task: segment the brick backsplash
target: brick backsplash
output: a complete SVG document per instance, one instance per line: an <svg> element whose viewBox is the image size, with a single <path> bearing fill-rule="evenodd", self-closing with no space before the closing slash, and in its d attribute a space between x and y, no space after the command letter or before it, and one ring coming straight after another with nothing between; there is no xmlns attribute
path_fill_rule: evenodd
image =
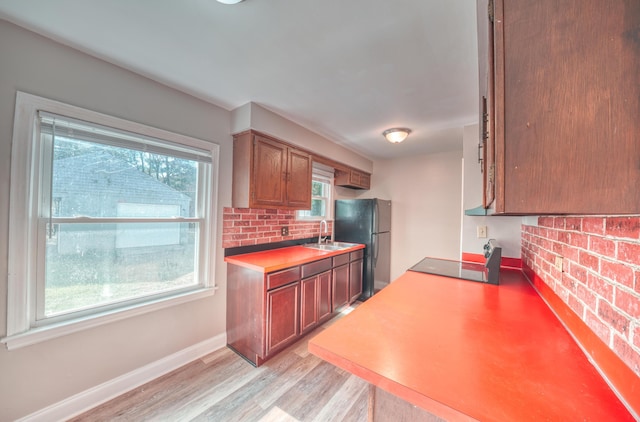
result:
<svg viewBox="0 0 640 422"><path fill-rule="evenodd" d="M640 376L640 216L621 217L565 216L547 216L538 218L538 226L524 225L522 229L522 262L536 273L585 323L614 353L631 368L634 373ZM560 271L555 265L556 257L563 257L563 267Z"/></svg>
<svg viewBox="0 0 640 422"><path fill-rule="evenodd" d="M296 220L296 212L288 210L239 208L223 208L223 229L222 248L229 248L308 238L319 235L319 221ZM287 236L280 235L282 226L287 226L289 231ZM332 222L328 220L328 235L332 234Z"/></svg>

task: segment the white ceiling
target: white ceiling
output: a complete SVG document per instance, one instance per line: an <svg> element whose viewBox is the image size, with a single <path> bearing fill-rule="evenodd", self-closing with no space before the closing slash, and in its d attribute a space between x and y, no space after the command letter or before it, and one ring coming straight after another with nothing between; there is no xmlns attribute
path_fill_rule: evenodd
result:
<svg viewBox="0 0 640 422"><path fill-rule="evenodd" d="M393 158L461 147L462 126L477 122L478 75L476 21L476 1L469 0L247 0L236 5L224 5L211 0L0 0L0 17L68 45L230 110L250 102L254 102L370 158ZM414 131L404 143L391 145L381 136L382 130L395 126L409 127Z"/></svg>

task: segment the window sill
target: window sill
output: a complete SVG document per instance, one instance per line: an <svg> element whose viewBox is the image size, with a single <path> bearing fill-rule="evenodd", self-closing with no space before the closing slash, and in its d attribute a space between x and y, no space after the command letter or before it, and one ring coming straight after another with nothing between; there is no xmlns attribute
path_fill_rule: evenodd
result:
<svg viewBox="0 0 640 422"><path fill-rule="evenodd" d="M107 312L50 325L43 327L32 328L25 332L5 337L0 339L0 343L4 343L8 350L13 350L91 328L155 311L175 306L192 301L207 297L212 296L217 287L208 287L194 291L154 301L114 310Z"/></svg>

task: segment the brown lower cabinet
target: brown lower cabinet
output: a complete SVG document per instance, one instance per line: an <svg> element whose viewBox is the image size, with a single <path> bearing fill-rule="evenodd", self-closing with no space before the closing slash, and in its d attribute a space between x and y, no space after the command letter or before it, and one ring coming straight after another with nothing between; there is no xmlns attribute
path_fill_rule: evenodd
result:
<svg viewBox="0 0 640 422"><path fill-rule="evenodd" d="M300 324L298 316L298 298L300 294L300 282L295 282L287 285L267 292L267 318L268 324L266 325L267 331L267 341L266 354L267 356L278 349L287 344L298 336L300 332Z"/></svg>
<svg viewBox="0 0 640 422"><path fill-rule="evenodd" d="M315 327L316 325L329 319L332 313L331 300L331 271L326 271L322 273L302 280L301 285L301 290L300 329L301 333L305 333Z"/></svg>
<svg viewBox="0 0 640 422"><path fill-rule="evenodd" d="M282 349L330 318L338 311L351 303L353 295L357 289L350 281L350 274L354 274L354 283L360 285L359 290L362 291L362 258L359 262L350 259L350 252L331 258L325 258L305 264L270 273L264 273L234 264L228 264L227 276L227 345L257 367ZM336 287L338 285L340 302L336 302Z"/></svg>
<svg viewBox="0 0 640 422"><path fill-rule="evenodd" d="M339 311L348 305L350 296L349 293L349 254L343 254L333 258L333 268L332 272L333 284L333 311Z"/></svg>
<svg viewBox="0 0 640 422"><path fill-rule="evenodd" d="M334 311L339 311L355 301L362 294L363 288L363 250L361 249L353 252L337 256L333 258L333 307Z"/></svg>
<svg viewBox="0 0 640 422"><path fill-rule="evenodd" d="M350 254L352 260L349 265L349 303L353 303L362 294L363 290L363 258L356 259L356 256L362 256L362 250L358 251Z"/></svg>

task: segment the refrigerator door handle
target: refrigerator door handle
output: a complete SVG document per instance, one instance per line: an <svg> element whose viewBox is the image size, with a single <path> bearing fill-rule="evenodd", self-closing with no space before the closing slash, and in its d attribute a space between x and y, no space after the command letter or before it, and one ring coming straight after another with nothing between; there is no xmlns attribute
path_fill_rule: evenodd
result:
<svg viewBox="0 0 640 422"><path fill-rule="evenodd" d="M374 208L373 223L373 229L374 233L378 233L379 231L379 204L377 200L374 200L375 210Z"/></svg>
<svg viewBox="0 0 640 422"><path fill-rule="evenodd" d="M373 233L375 234L372 234L373 239L372 240L373 249L372 253L373 265L374 269L377 263L379 250L379 241L377 238L377 233Z"/></svg>

